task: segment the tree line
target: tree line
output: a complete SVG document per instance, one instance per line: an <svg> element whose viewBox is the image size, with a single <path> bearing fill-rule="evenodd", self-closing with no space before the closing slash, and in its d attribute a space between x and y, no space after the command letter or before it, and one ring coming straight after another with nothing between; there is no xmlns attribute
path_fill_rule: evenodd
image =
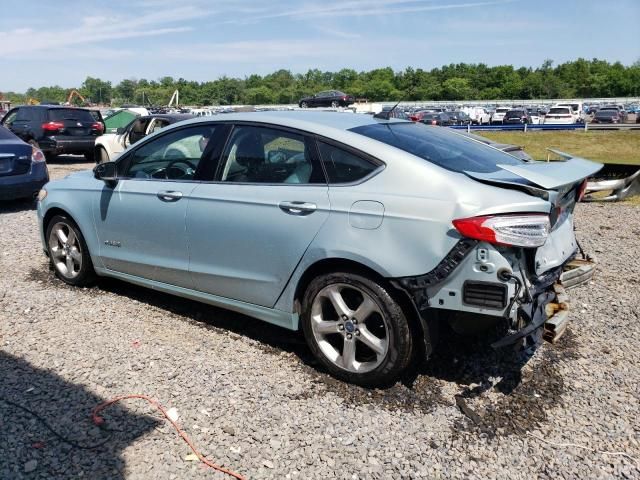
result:
<svg viewBox="0 0 640 480"><path fill-rule="evenodd" d="M547 60L539 67L488 66L482 63L475 64L459 63L426 70L409 67L399 72L389 67L359 72L352 69L343 69L336 72L326 72L316 69L296 74L284 69L263 76L254 74L244 78L221 77L211 81L199 82L166 76L156 80L126 78L115 85L99 78L87 77L83 83L75 87L90 103L117 106L128 103L144 105L166 105L175 89L179 90L181 105L282 104L297 103L300 98L323 90L336 89L370 101L423 100L444 100L459 101L470 100L584 98L640 96L640 59L630 66L597 59L587 60L581 58L554 66L552 60ZM65 102L70 89L58 86L30 88L24 93L7 92L5 96L17 104L33 99L39 101Z"/></svg>

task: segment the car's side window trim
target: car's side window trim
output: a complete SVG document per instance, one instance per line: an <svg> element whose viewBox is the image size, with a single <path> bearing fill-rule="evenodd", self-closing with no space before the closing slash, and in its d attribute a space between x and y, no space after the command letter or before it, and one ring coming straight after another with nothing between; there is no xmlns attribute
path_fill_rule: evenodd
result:
<svg viewBox="0 0 640 480"><path fill-rule="evenodd" d="M218 160L218 165L214 180L204 182L209 183L215 183L241 185L284 186L321 186L326 187L328 184L328 178L317 149L314 133L299 130L294 128L267 123L246 121L229 121L224 123L232 125L227 137L224 147L220 153ZM270 129L302 136L309 149L312 164L315 164L322 171L324 178L324 182L312 183L270 183L240 182L227 182L221 180L225 162L224 154L227 152L230 141L236 128L245 126Z"/></svg>

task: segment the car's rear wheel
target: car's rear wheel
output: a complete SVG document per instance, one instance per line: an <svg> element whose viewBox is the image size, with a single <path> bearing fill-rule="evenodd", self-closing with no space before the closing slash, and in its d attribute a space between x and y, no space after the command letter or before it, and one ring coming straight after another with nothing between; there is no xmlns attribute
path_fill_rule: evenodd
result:
<svg viewBox="0 0 640 480"><path fill-rule="evenodd" d="M75 286L86 286L92 284L96 278L87 246L81 231L73 220L63 215L55 215L48 223L46 231L47 246L50 260L55 272L56 276L66 283Z"/></svg>
<svg viewBox="0 0 640 480"><path fill-rule="evenodd" d="M103 147L99 147L96 151L95 159L97 164L105 163L110 161L109 156L105 149Z"/></svg>
<svg viewBox="0 0 640 480"><path fill-rule="evenodd" d="M321 364L333 375L348 382L371 387L387 386L396 381L408 365L412 354L413 343L408 320L402 309L385 287L361 275L343 272L320 275L312 281L306 290L303 301L302 327L308 345Z"/></svg>

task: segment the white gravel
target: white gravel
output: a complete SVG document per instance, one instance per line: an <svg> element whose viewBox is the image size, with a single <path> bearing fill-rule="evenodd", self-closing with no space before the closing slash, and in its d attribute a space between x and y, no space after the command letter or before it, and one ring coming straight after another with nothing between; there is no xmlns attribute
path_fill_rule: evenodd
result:
<svg viewBox="0 0 640 480"><path fill-rule="evenodd" d="M41 251L35 212L29 201L0 204L0 396L35 410L57 430L83 444L99 442L106 434L91 424L89 416L93 406L116 395L146 393L178 411L180 424L206 456L251 478L305 479L504 478L640 478L640 208L628 205L579 205L576 223L584 249L596 255L600 269L591 284L570 291L573 308L571 328L556 347L546 343L524 366L456 339L432 363L404 383L387 390L367 390L338 382L318 370L300 336L240 315L108 279L91 289L71 289L54 278ZM140 401L127 401L106 411L107 428L116 430L104 446L94 450L78 450L58 441L35 418L0 400L0 478L184 479L182 478L227 478L184 458L191 452L154 410ZM92 165L67 159L49 166L53 178ZM467 403L480 417L476 424L460 412L455 395L468 396ZM552 446L538 438L551 442L578 446ZM618 451L629 456L598 453Z"/></svg>

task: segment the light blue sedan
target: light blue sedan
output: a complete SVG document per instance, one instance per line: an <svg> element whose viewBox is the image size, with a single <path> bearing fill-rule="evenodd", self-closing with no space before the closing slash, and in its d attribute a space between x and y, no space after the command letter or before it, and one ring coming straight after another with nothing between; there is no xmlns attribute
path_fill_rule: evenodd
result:
<svg viewBox="0 0 640 480"><path fill-rule="evenodd" d="M536 344L547 318L546 305L557 300L554 285L578 249L573 229L573 210L585 187L585 178L599 169L601 165L578 158L549 163L527 162L448 129L359 114L305 111L232 114L177 123L140 141L113 161L47 184L39 194L38 215L44 249L60 279L72 285L86 285L103 275L240 312L291 330L302 329L311 350L332 375L357 384L378 386L393 383L411 363L432 353L437 322L448 322L456 331L475 332L504 324L508 334L493 346Z"/></svg>

